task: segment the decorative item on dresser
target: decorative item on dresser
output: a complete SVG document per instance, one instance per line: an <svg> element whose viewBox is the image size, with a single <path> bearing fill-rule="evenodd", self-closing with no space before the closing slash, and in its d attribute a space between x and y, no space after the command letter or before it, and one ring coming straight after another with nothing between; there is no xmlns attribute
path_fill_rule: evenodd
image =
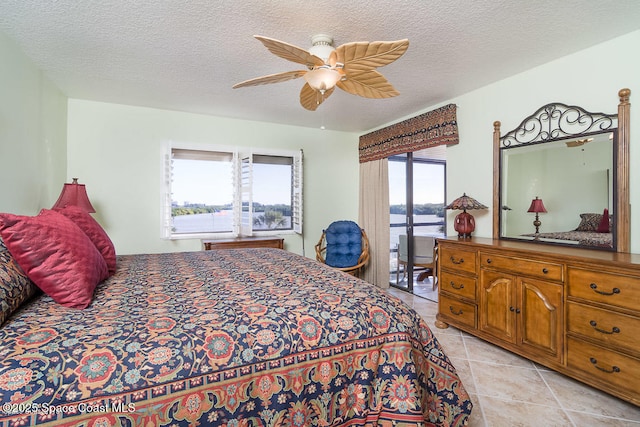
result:
<svg viewBox="0 0 640 427"><path fill-rule="evenodd" d="M455 217L454 224L454 228L458 233L458 237L471 237L471 233L475 230L475 222L474 218L471 214L466 212L467 210L480 209L488 209L487 207L473 198L466 195L464 192L463 195L455 200L444 208L447 209L462 210L462 212Z"/></svg>
<svg viewBox="0 0 640 427"><path fill-rule="evenodd" d="M450 325L623 399L640 406L640 342L637 338L640 334L640 255L608 252L513 241L476 238L462 240L438 238L439 309L436 326L443 329Z"/></svg>
<svg viewBox="0 0 640 427"><path fill-rule="evenodd" d="M241 237L226 239L203 240L202 242L205 250L224 249L251 248L264 248L266 247L271 248L284 249L284 238L277 236L248 236L244 237Z"/></svg>

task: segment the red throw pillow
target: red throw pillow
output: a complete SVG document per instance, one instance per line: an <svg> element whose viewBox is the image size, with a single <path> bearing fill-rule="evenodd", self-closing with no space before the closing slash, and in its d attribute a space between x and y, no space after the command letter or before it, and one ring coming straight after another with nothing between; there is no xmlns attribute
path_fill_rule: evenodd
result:
<svg viewBox="0 0 640 427"><path fill-rule="evenodd" d="M33 217L8 214L0 214L0 234L7 248L25 273L37 286L61 305L74 308L85 308L91 303L94 290L98 283L108 277L108 270L104 259L86 234L70 219L54 211L43 209L39 215Z"/></svg>
<svg viewBox="0 0 640 427"><path fill-rule="evenodd" d="M608 233L610 232L610 228L609 217L608 209L604 209L604 211L601 219L597 229L597 232L602 233Z"/></svg>
<svg viewBox="0 0 640 427"><path fill-rule="evenodd" d="M104 258L110 275L115 273L116 269L116 254L114 246L111 240L107 234L97 221L87 212L76 206L68 206L55 211L60 213L73 221L90 239Z"/></svg>

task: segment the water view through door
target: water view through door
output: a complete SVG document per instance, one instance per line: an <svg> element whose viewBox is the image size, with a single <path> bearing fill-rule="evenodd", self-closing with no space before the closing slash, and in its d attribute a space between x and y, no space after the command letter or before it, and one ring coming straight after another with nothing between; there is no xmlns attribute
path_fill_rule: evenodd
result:
<svg viewBox="0 0 640 427"><path fill-rule="evenodd" d="M430 269L422 266L429 264L429 249L432 255L433 240L428 237L443 237L445 233L445 212L446 164L444 147L437 147L415 152L389 157L390 225L390 285L430 299L437 299L437 292L434 291L433 280Z"/></svg>

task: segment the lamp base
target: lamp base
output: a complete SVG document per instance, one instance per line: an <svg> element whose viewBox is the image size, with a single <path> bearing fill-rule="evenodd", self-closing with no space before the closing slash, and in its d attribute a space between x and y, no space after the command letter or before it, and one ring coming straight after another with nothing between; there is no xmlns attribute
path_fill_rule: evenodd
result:
<svg viewBox="0 0 640 427"><path fill-rule="evenodd" d="M539 229L541 225L541 221L539 219L539 215L537 212L533 224L535 228L535 233L534 240L538 240L539 238Z"/></svg>
<svg viewBox="0 0 640 427"><path fill-rule="evenodd" d="M471 237L471 233L475 230L475 222L474 217L465 210L461 213L456 216L454 222L454 228L458 233L458 237Z"/></svg>

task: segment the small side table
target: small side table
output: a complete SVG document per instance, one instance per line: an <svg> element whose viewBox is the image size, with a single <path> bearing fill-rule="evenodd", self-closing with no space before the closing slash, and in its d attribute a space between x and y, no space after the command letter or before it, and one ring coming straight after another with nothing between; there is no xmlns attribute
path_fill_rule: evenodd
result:
<svg viewBox="0 0 640 427"><path fill-rule="evenodd" d="M284 249L284 239L278 236L258 237L253 236L249 237L241 237L226 239L203 240L204 250L223 249L246 248L273 248Z"/></svg>

